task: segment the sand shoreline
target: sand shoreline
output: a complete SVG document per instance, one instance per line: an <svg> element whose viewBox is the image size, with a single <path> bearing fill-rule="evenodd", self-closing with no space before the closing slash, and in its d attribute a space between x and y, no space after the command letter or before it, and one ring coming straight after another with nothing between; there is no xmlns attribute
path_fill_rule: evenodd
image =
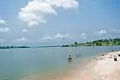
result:
<svg viewBox="0 0 120 80"><path fill-rule="evenodd" d="M98 57L94 58L86 64L87 65L83 67L85 68L80 69L82 68L78 68L80 67L78 65L77 68L72 71L67 75L58 76L50 78L49 80L120 80L120 75L119 77L120 73L120 57L117 56L118 61L114 61L114 56L120 54L120 51L115 51L117 52L113 52L103 53L99 55L101 56L96 56ZM34 75L36 76L31 76L20 80L43 80L38 76L40 75Z"/></svg>
<svg viewBox="0 0 120 80"><path fill-rule="evenodd" d="M117 52L110 52L101 54L100 56L94 59L87 65L85 69L80 72L80 77L79 75L80 79L85 80L120 80L120 75L119 77L120 73L120 57L117 56L118 61L114 61L114 55L116 55L120 54L120 51L115 51Z"/></svg>

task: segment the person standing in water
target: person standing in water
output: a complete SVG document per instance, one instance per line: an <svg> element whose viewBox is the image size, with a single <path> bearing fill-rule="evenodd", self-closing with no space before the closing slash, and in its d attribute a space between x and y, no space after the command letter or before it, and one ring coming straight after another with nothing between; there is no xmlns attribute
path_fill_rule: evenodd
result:
<svg viewBox="0 0 120 80"><path fill-rule="evenodd" d="M68 60L72 60L72 55L69 55L68 58Z"/></svg>
<svg viewBox="0 0 120 80"><path fill-rule="evenodd" d="M68 62L71 63L72 61L72 55L69 55L68 58Z"/></svg>

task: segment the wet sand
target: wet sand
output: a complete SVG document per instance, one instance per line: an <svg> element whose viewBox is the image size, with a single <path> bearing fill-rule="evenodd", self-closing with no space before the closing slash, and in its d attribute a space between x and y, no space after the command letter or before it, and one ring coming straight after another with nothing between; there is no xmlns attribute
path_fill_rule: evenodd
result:
<svg viewBox="0 0 120 80"><path fill-rule="evenodd" d="M90 62L85 65L87 66L83 66L85 67L81 69L78 65L74 70L72 70L67 74L55 76L47 77L49 78L44 78L40 77L39 73L38 75L34 75L26 77L20 80L120 80L120 57L119 57L116 55L120 54L120 51L116 51L118 52L113 52L101 54L99 57L93 58ZM117 57L118 61L114 61L114 57L116 56Z"/></svg>

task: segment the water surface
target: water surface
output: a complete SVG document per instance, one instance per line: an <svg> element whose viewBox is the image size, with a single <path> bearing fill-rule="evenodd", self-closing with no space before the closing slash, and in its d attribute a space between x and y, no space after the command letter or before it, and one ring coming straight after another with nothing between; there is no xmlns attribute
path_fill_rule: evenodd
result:
<svg viewBox="0 0 120 80"><path fill-rule="evenodd" d="M110 47L104 46L106 47L76 47L70 48L72 47L65 48L61 47L63 48L53 47L55 48L37 48L19 49L6 49L0 50L0 80L19 80L23 78L32 74L40 74L40 76L45 76L52 75L50 76L60 73L64 73L68 71L80 63L82 67L82 61L86 59L90 59L92 57L100 54L101 53L105 52L109 52L113 50L119 50L120 48L120 46L108 46ZM71 54L73 58L72 62L69 62L67 58L69 54ZM80 58L75 56L79 54L81 54Z"/></svg>

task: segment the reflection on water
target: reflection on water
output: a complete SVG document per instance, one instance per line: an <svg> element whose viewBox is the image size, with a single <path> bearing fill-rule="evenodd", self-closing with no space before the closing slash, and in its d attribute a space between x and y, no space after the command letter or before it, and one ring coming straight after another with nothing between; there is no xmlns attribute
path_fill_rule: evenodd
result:
<svg viewBox="0 0 120 80"><path fill-rule="evenodd" d="M68 59L68 62L71 63L72 63L72 59Z"/></svg>

